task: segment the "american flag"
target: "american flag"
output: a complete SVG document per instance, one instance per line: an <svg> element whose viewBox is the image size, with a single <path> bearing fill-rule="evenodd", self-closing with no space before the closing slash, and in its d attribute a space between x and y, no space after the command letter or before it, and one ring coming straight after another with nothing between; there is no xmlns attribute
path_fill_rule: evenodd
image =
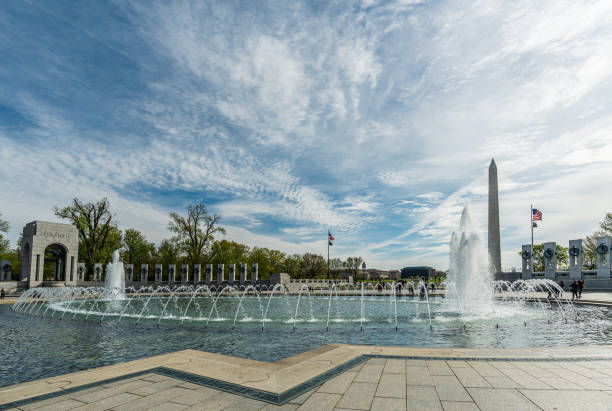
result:
<svg viewBox="0 0 612 411"><path fill-rule="evenodd" d="M334 245L332 241L334 241L334 238L330 232L328 230L328 245L332 246Z"/></svg>
<svg viewBox="0 0 612 411"><path fill-rule="evenodd" d="M542 212L538 209L532 209L532 222L538 221L542 221Z"/></svg>

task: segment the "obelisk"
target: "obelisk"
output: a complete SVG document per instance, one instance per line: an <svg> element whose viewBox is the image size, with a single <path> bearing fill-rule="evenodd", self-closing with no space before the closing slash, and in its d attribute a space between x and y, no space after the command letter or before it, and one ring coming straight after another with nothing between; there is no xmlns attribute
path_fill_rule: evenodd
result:
<svg viewBox="0 0 612 411"><path fill-rule="evenodd" d="M496 273L501 271L501 257L500 234L499 209L497 166L492 158L489 168L488 218L488 242L489 268L491 273Z"/></svg>

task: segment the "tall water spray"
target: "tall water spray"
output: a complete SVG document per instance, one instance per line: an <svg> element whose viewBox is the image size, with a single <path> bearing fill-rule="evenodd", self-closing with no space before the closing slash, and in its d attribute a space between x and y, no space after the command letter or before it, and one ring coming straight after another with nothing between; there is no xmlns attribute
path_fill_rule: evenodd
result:
<svg viewBox="0 0 612 411"><path fill-rule="evenodd" d="M113 299L122 300L126 298L125 293L125 277L123 263L119 259L119 250L114 250L112 257L112 262L107 265L107 272L105 282L105 288L107 296L107 299Z"/></svg>
<svg viewBox="0 0 612 411"><path fill-rule="evenodd" d="M487 267L487 258L481 233L473 223L471 217L468 204L466 204L461 215L459 230L452 233L450 245L450 255L446 304L462 313L485 313L493 308L491 285L491 277Z"/></svg>

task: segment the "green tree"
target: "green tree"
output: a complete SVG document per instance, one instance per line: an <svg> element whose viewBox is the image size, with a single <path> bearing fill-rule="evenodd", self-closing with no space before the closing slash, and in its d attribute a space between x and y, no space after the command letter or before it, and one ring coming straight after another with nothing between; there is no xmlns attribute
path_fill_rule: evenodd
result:
<svg viewBox="0 0 612 411"><path fill-rule="evenodd" d="M611 235L612 233L612 213L607 213L604 218L604 219L600 224L600 226L603 232L607 235Z"/></svg>
<svg viewBox="0 0 612 411"><path fill-rule="evenodd" d="M209 261L215 265L220 264L224 264L226 267L226 272L228 264L236 264L237 266L236 271L240 263L244 263L248 260L249 254L249 246L232 241L224 240L220 241L216 241L212 244Z"/></svg>
<svg viewBox="0 0 612 411"><path fill-rule="evenodd" d="M121 252L121 257L123 262L129 264L133 264L138 267L142 264L147 264L152 261L155 253L155 247L154 243L147 241L144 235L140 232L134 229L128 229L124 231L123 242L123 246Z"/></svg>
<svg viewBox="0 0 612 411"><path fill-rule="evenodd" d="M164 239L159 246L156 251L156 261L164 266L166 270L170 264L180 264L180 251L178 246L174 240L170 239Z"/></svg>
<svg viewBox="0 0 612 411"><path fill-rule="evenodd" d="M597 246L597 238L606 235L606 233L602 231L598 231L586 237L583 242L583 266L587 269L596 269L597 263L597 254L596 250Z"/></svg>
<svg viewBox="0 0 612 411"><path fill-rule="evenodd" d="M271 250L265 249L267 250L269 263L270 265L271 273L279 273L283 271L285 259L286 259L286 254L278 250Z"/></svg>
<svg viewBox="0 0 612 411"><path fill-rule="evenodd" d="M297 278L300 274L301 258L302 258L299 254L294 254L285 258L283 266L283 271L290 275L293 278Z"/></svg>
<svg viewBox="0 0 612 411"><path fill-rule="evenodd" d="M181 250L185 253L188 263L192 265L203 263L206 259L209 246L214 240L214 236L219 233L225 234L225 229L218 225L221 217L217 215L209 215L203 202L187 206L187 216L184 217L174 212L170 213L171 222L169 222L168 229L175 234L174 240L178 243Z"/></svg>
<svg viewBox="0 0 612 411"><path fill-rule="evenodd" d="M265 248L253 247L249 253L248 262L250 264L257 263L260 277L261 279L268 278L272 270L272 266L270 263L269 254L269 250Z"/></svg>
<svg viewBox="0 0 612 411"><path fill-rule="evenodd" d="M103 257L108 260L108 250L105 249L111 236L116 240L116 231L118 231L114 217L110 210L110 204L107 198L103 198L94 203L85 203L75 197L70 205L62 208L54 207L54 211L55 215L63 219L68 220L75 225L79 233L79 253L86 266L88 273L93 273L93 267L95 263L100 262Z"/></svg>
<svg viewBox="0 0 612 411"><path fill-rule="evenodd" d="M9 229L9 223L6 221L0 218L0 253L4 253L8 251L10 245L8 240L4 238L1 232L7 233ZM1 213L0 216L2 215Z"/></svg>
<svg viewBox="0 0 612 411"><path fill-rule="evenodd" d="M324 257L322 256L311 253L305 253L302 257L300 270L302 275L306 278L315 278L324 276L327 272L327 263Z"/></svg>
<svg viewBox="0 0 612 411"><path fill-rule="evenodd" d="M359 269L360 269L363 262L363 259L360 257L348 257L346 263L346 268L350 270L355 274L356 274Z"/></svg>

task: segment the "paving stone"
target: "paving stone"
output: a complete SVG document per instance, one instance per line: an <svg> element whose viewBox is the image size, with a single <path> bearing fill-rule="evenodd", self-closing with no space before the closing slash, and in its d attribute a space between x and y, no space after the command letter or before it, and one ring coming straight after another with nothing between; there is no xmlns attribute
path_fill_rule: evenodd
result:
<svg viewBox="0 0 612 411"><path fill-rule="evenodd" d="M68 395L62 395L64 396L60 396L32 403L19 406L19 409L24 410L30 410L62 402L72 398Z"/></svg>
<svg viewBox="0 0 612 411"><path fill-rule="evenodd" d="M454 376L432 376L438 396L441 401L472 401L469 395L457 378Z"/></svg>
<svg viewBox="0 0 612 411"><path fill-rule="evenodd" d="M387 360L384 358L372 358L367 360L367 364L384 365L386 365L385 364Z"/></svg>
<svg viewBox="0 0 612 411"><path fill-rule="evenodd" d="M431 376L429 373L429 367L406 367L406 379L407 385L418 385L433 386L434 384Z"/></svg>
<svg viewBox="0 0 612 411"><path fill-rule="evenodd" d="M468 361L469 365L477 371L480 375L484 377L495 376L499 376L503 375L500 370L492 366L488 362L480 361Z"/></svg>
<svg viewBox="0 0 612 411"><path fill-rule="evenodd" d="M303 411L318 411L333 410L335 406L341 398L342 396L338 394L334 394L322 393L317 392L310 396L303 405L299 406L298 410Z"/></svg>
<svg viewBox="0 0 612 411"><path fill-rule="evenodd" d="M595 379L608 377L608 375L597 370L591 369L587 367L578 365L571 364L567 364L563 367L577 373L586 377Z"/></svg>
<svg viewBox="0 0 612 411"><path fill-rule="evenodd" d="M375 395L378 397L390 397L406 399L406 379L405 375L401 374L383 374L379 382L377 390Z"/></svg>
<svg viewBox="0 0 612 411"><path fill-rule="evenodd" d="M563 378L576 384L586 390L604 390L608 388L607 385L589 378L570 370L563 368L557 369L550 369L550 371L559 377Z"/></svg>
<svg viewBox="0 0 612 411"><path fill-rule="evenodd" d="M538 406L546 410L587 410L592 411L605 410L609 411L612 407L612 396L600 391L583 391L561 390L534 390L520 389L521 393Z"/></svg>
<svg viewBox="0 0 612 411"><path fill-rule="evenodd" d="M377 386L376 384L372 383L353 382L337 404L337 408L345 408L359 410L368 410L372 403Z"/></svg>
<svg viewBox="0 0 612 411"><path fill-rule="evenodd" d="M556 389L582 390L583 388L563 378L559 377L552 377L550 378L540 378L541 381L547 384Z"/></svg>
<svg viewBox="0 0 612 411"><path fill-rule="evenodd" d="M517 363L517 368L518 368L526 372L532 376L538 378L543 378L556 377L551 372L533 363Z"/></svg>
<svg viewBox="0 0 612 411"><path fill-rule="evenodd" d="M158 405L150 408L149 407L147 411L166 411L183 410L187 408L188 407L187 405L170 402L165 402L163 403Z"/></svg>
<svg viewBox="0 0 612 411"><path fill-rule="evenodd" d="M383 373L404 374L405 374L406 370L406 362L405 360L397 359L389 359L386 363L384 368Z"/></svg>
<svg viewBox="0 0 612 411"><path fill-rule="evenodd" d="M456 360L448 360L450 361L446 361L447 365L452 368L463 368L470 367L468 363L466 361Z"/></svg>
<svg viewBox="0 0 612 411"><path fill-rule="evenodd" d="M362 363L354 367L349 370L351 372L357 372L361 370L364 364L365 363Z"/></svg>
<svg viewBox="0 0 612 411"><path fill-rule="evenodd" d="M406 398L389 398L375 397L373 401L372 405L370 409L372 411L406 411Z"/></svg>
<svg viewBox="0 0 612 411"><path fill-rule="evenodd" d="M135 377L126 379L121 379L117 381L111 383L103 384L102 386L106 388L115 387L113 386L123 385L129 382L137 381L138 380L142 380L144 376L137 376L139 377Z"/></svg>
<svg viewBox="0 0 612 411"><path fill-rule="evenodd" d="M147 386L153 385L157 384L144 380L137 380L124 383L123 385L118 385L108 388L100 387L96 390L87 390L83 392L79 391L71 394L70 398L86 403L90 403L98 401L108 397L114 396L120 393L129 392L132 390L137 390Z"/></svg>
<svg viewBox="0 0 612 411"><path fill-rule="evenodd" d="M67 410L77 408L85 403L72 399L68 398L60 402L36 408L36 410L45 411Z"/></svg>
<svg viewBox="0 0 612 411"><path fill-rule="evenodd" d="M516 369L507 369L503 370L503 373L518 383L524 388L531 389L548 389L553 387L546 384L539 379L533 377L524 371L518 368Z"/></svg>
<svg viewBox="0 0 612 411"><path fill-rule="evenodd" d="M424 386L407 386L407 409L410 410L420 411L431 410L443 410L436 391L434 387Z"/></svg>
<svg viewBox="0 0 612 411"><path fill-rule="evenodd" d="M177 385L180 387L195 390L199 389L203 387L202 385L196 384L189 382L184 382L184 383Z"/></svg>
<svg viewBox="0 0 612 411"><path fill-rule="evenodd" d="M318 387L317 387L289 401L289 403L297 404L300 405L304 403L310 396L318 390Z"/></svg>
<svg viewBox="0 0 612 411"><path fill-rule="evenodd" d="M197 411L237 410L256 410L266 405L265 403L249 398L225 392L220 392L220 393L201 402L185 409L186 410Z"/></svg>
<svg viewBox="0 0 612 411"><path fill-rule="evenodd" d="M519 384L510 378L506 376L491 376L489 377L482 377L494 388L524 388Z"/></svg>
<svg viewBox="0 0 612 411"><path fill-rule="evenodd" d="M146 374L142 376L139 377L139 379L148 380L146 381L154 382L158 382L165 381L171 378L167 376L153 373L149 374Z"/></svg>
<svg viewBox="0 0 612 411"><path fill-rule="evenodd" d="M516 368L516 367L512 362L506 361L490 361L486 363L488 364L495 368L499 370L503 369L512 368Z"/></svg>
<svg viewBox="0 0 612 411"><path fill-rule="evenodd" d="M84 404L78 407L74 408L75 411L101 411L113 408L113 407L138 399L143 397L132 394L124 392L103 399L92 403Z"/></svg>
<svg viewBox="0 0 612 411"><path fill-rule="evenodd" d="M611 389L612 387L612 377L607 377L603 378L594 378L595 380L599 382L608 385Z"/></svg>
<svg viewBox="0 0 612 411"><path fill-rule="evenodd" d="M453 369L456 376L464 387L492 387L489 383L472 368L457 368Z"/></svg>
<svg viewBox="0 0 612 411"><path fill-rule="evenodd" d="M361 382L378 383L385 365L379 364L366 364L354 379L355 382Z"/></svg>
<svg viewBox="0 0 612 411"><path fill-rule="evenodd" d="M201 387L197 390L193 390L185 388L179 387L172 387L164 391L167 397L172 399L170 401L186 405L193 405L198 403L202 401L207 398L213 397L219 393L219 391L206 387Z"/></svg>
<svg viewBox="0 0 612 411"><path fill-rule="evenodd" d="M481 410L502 411L529 410L537 410L540 409L528 400L518 391L514 389L472 388L467 388L467 390L476 404Z"/></svg>
<svg viewBox="0 0 612 411"><path fill-rule="evenodd" d="M331 393L336 394L344 394L357 375L357 373L353 372L346 372L329 380L320 387L317 392Z"/></svg>
<svg viewBox="0 0 612 411"><path fill-rule="evenodd" d="M445 411L480 411L474 402L466 402L446 401L441 401L442 406Z"/></svg>
<svg viewBox="0 0 612 411"><path fill-rule="evenodd" d="M435 376L450 376L454 375L452 371L445 361L435 360L427 360L426 362L429 369L430 375Z"/></svg>
<svg viewBox="0 0 612 411"><path fill-rule="evenodd" d="M175 379L167 379L159 382L151 383L145 380L146 385L144 385L135 388L131 387L127 389L124 389L124 391L143 396L147 396L158 393L172 387L179 385L183 383L183 381ZM123 388L123 386L119 388Z"/></svg>
<svg viewBox="0 0 612 411"><path fill-rule="evenodd" d="M173 401L182 395L193 395L196 391L175 387L170 387L163 390L147 396L139 398L133 401L129 402L113 407L116 410L141 410L156 406L164 402ZM163 384L165 381L164 382L156 383L153 385ZM202 399L208 398L205 395Z"/></svg>
<svg viewBox="0 0 612 411"><path fill-rule="evenodd" d="M296 410L299 406L298 404L285 403L285 404L279 406L271 404L268 404L259 410L261 411L292 411Z"/></svg>
<svg viewBox="0 0 612 411"><path fill-rule="evenodd" d="M425 360L407 359L406 362L407 366L412 367L426 367L427 365L426 361Z"/></svg>

